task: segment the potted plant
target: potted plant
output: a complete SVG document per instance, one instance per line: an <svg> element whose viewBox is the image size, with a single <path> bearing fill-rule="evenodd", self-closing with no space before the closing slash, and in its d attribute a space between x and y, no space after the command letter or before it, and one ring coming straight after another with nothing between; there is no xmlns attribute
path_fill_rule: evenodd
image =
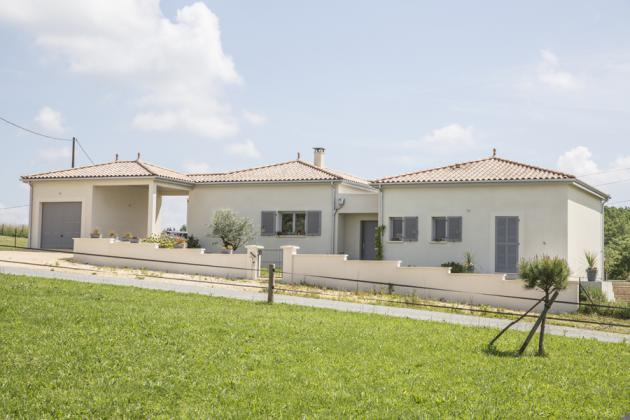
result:
<svg viewBox="0 0 630 420"><path fill-rule="evenodd" d="M121 241L128 242L130 241L133 236L134 235L130 232L126 232L121 239Z"/></svg>
<svg viewBox="0 0 630 420"><path fill-rule="evenodd" d="M139 243L140 241L139 237L134 235L130 240L130 243Z"/></svg>
<svg viewBox="0 0 630 420"><path fill-rule="evenodd" d="M180 248L180 249L188 247L187 246L187 241L186 239L181 237L178 237L175 239L174 248Z"/></svg>
<svg viewBox="0 0 630 420"><path fill-rule="evenodd" d="M91 238L101 238L102 235L101 234L98 228L96 228L90 233Z"/></svg>
<svg viewBox="0 0 630 420"><path fill-rule="evenodd" d="M115 232L111 231L109 233L109 238L113 239L117 239L117 236Z"/></svg>
<svg viewBox="0 0 630 420"><path fill-rule="evenodd" d="M585 253L585 257L587 264L586 274L587 272L587 278L589 282L595 281L597 276L597 256L594 252L586 251Z"/></svg>
<svg viewBox="0 0 630 420"><path fill-rule="evenodd" d="M233 254L233 249L232 245L227 244L229 245L225 246L223 250L222 251L223 254Z"/></svg>
<svg viewBox="0 0 630 420"><path fill-rule="evenodd" d="M463 263L464 272L469 273L473 273L475 269L474 262L473 254L469 251L465 253L464 265Z"/></svg>

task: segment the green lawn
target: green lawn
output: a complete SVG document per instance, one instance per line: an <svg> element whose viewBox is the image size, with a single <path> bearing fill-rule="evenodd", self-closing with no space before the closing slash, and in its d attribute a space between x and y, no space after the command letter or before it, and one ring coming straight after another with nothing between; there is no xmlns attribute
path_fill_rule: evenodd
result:
<svg viewBox="0 0 630 420"><path fill-rule="evenodd" d="M0 247L0 251L7 250L9 250L16 249L12 247L15 245L15 238L12 236L0 236ZM17 239L17 247L26 247L27 245L27 238L19 237ZM11 248L8 248L4 246L11 246Z"/></svg>
<svg viewBox="0 0 630 420"><path fill-rule="evenodd" d="M367 417L371 418L410 417L441 418L445 417L518 418L532 417L619 418L630 411L630 344L615 344L548 336L546 358L501 356L484 353L484 346L496 331L436 323L283 305L273 305L123 287L97 285L5 275L0 275L0 417L265 417ZM524 334L509 333L500 348L516 349Z"/></svg>

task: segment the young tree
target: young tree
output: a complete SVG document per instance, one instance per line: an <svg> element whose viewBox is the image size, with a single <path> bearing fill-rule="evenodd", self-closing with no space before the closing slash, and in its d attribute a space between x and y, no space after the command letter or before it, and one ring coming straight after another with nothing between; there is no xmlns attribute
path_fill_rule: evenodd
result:
<svg viewBox="0 0 630 420"><path fill-rule="evenodd" d="M236 215L232 210L226 209L215 211L210 229L211 236L219 238L226 249L231 249L235 251L247 242L255 237L253 223L247 218Z"/></svg>
<svg viewBox="0 0 630 420"><path fill-rule="evenodd" d="M563 258L544 256L540 257L536 256L531 260L522 260L519 266L519 273L521 277L525 282L525 287L531 289L536 288L542 290L544 294L542 298L538 301L526 312L516 320L511 323L505 328L490 342L490 347L508 329L522 319L542 301L544 305L541 313L518 352L521 356L528 346L536 331L540 327L538 354L540 356L544 355L544 338L546 318L548 312L562 290L566 289L570 272L567 262Z"/></svg>

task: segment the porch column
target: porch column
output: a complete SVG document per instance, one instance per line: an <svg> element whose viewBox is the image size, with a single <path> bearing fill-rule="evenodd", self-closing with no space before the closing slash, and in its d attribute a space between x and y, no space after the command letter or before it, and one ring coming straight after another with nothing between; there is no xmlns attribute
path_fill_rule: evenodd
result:
<svg viewBox="0 0 630 420"><path fill-rule="evenodd" d="M147 237L155 233L160 233L154 231L158 228L156 225L157 203L157 186L153 182L148 185L148 203L147 226Z"/></svg>

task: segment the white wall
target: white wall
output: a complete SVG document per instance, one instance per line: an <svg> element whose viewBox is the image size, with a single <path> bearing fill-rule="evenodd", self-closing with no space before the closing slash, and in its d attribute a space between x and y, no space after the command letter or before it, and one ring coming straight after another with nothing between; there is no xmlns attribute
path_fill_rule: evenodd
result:
<svg viewBox="0 0 630 420"><path fill-rule="evenodd" d="M339 252L348 255L348 258L352 260L358 260L361 256L361 221L378 221L378 213L360 213L358 214L343 214L340 218L340 231L342 239L339 246Z"/></svg>
<svg viewBox="0 0 630 420"><path fill-rule="evenodd" d="M567 258L567 195L569 186L564 184L476 184L445 186L387 186L383 188L382 204L383 212L382 223L386 224L384 251L386 259L401 260L403 265L436 266L448 261L462 261L467 250L473 253L477 272L494 272L495 261L494 232L494 217L499 216L516 216L520 217L519 230L520 247L519 257L531 258L538 253ZM463 217L462 242L436 243L431 242L433 216L459 216ZM419 240L415 242L389 242L389 218L397 216L419 216Z"/></svg>
<svg viewBox="0 0 630 420"><path fill-rule="evenodd" d="M585 251L594 252L598 257L598 279L601 279L603 271L603 242L602 227L603 222L602 203L600 199L576 187L571 187L568 192L568 261L574 277L581 277L586 281L586 271L587 266L585 258Z"/></svg>
<svg viewBox="0 0 630 420"><path fill-rule="evenodd" d="M257 235L251 242L269 249L276 249L285 244L299 245L305 252L332 252L333 191L336 187L330 184L313 183L293 184L260 184L196 185L189 195L187 228L188 232L199 239L203 247L216 251L221 247L219 239L209 237L209 228L214 212L221 209L230 209L241 216L248 217L254 225ZM322 211L321 236L260 236L261 211L311 211L316 210Z"/></svg>
<svg viewBox="0 0 630 420"><path fill-rule="evenodd" d="M93 193L93 210L92 221L93 229L98 228L103 236L108 236L110 232L114 232L121 236L128 232L139 237L147 237L148 199L148 186L127 186L105 187L95 186Z"/></svg>
<svg viewBox="0 0 630 420"><path fill-rule="evenodd" d="M160 249L157 244L120 242L108 238L104 239L75 238L73 260L89 264L122 267L129 267L169 272L227 277L231 278L252 279L258 278L260 267L259 247L251 246L246 254L205 254L203 249Z"/></svg>
<svg viewBox="0 0 630 420"><path fill-rule="evenodd" d="M534 299L540 299L543 295L542 290L526 289L522 280L506 280L503 274L451 274L449 268L435 267L400 267L400 261L348 261L345 255L296 254L297 250L287 246L283 250L283 282L316 285L314 286L343 290L389 292L398 294L419 296L430 299L480 305L484 304L516 310L527 310L535 303ZM552 308L552 312L572 312L577 310L578 296L578 283L571 280L567 288L559 294L558 301L574 302L570 304L557 303ZM537 310L543 309L541 304Z"/></svg>

